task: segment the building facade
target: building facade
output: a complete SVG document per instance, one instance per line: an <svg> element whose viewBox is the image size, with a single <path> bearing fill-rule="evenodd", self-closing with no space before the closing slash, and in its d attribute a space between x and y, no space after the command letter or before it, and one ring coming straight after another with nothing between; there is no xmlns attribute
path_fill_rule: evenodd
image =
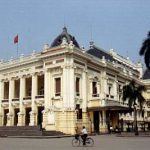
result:
<svg viewBox="0 0 150 150"><path fill-rule="evenodd" d="M107 52L104 50L95 46L91 41L89 50L85 50L84 48L80 48L78 43L74 37L67 32L67 28L65 26L62 33L52 42L50 47L47 43L39 54L34 52L29 56L21 56L20 58L0 63L0 126L35 126L40 125L43 129L59 131L69 134L74 134L77 127L81 128L83 124L87 127L89 132L108 132L110 126L116 127L117 126L121 127L122 129L126 127L126 122L133 120L132 112L129 113L128 105L122 101L122 95L121 91L123 86L128 83L133 79L136 81L137 85L145 85L149 88L149 81L141 80L142 74L142 67L140 63L134 64L128 57L127 59L119 55L113 50ZM145 121L149 121L149 109L146 102L145 107ZM139 112L138 119L140 121L144 120L142 116ZM146 99L150 99L146 91Z"/></svg>

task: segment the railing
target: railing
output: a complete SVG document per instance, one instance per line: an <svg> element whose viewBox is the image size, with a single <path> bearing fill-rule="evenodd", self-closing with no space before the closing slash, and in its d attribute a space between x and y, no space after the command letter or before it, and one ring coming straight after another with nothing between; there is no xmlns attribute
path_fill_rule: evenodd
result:
<svg viewBox="0 0 150 150"><path fill-rule="evenodd" d="M43 98L44 98L44 95L39 95L35 96L36 99Z"/></svg>
<svg viewBox="0 0 150 150"><path fill-rule="evenodd" d="M119 106L128 107L128 104L120 101L118 101L114 99L111 99L107 98L103 100L101 100L102 102L100 103L104 106Z"/></svg>
<svg viewBox="0 0 150 150"><path fill-rule="evenodd" d="M15 102L19 101L19 98L16 98L12 99L12 102Z"/></svg>
<svg viewBox="0 0 150 150"><path fill-rule="evenodd" d="M10 101L7 99L5 99L0 102L4 103L8 103Z"/></svg>
<svg viewBox="0 0 150 150"><path fill-rule="evenodd" d="M92 94L92 97L99 97L99 94L95 93L97 94Z"/></svg>
<svg viewBox="0 0 150 150"><path fill-rule="evenodd" d="M31 98L31 96L27 96L22 99L24 100L30 100Z"/></svg>
<svg viewBox="0 0 150 150"><path fill-rule="evenodd" d="M56 95L54 96L60 96L62 94L59 92L54 94Z"/></svg>
<svg viewBox="0 0 150 150"><path fill-rule="evenodd" d="M80 96L80 93L78 92L76 92L76 96Z"/></svg>
<svg viewBox="0 0 150 150"><path fill-rule="evenodd" d="M106 98L109 98L114 99L114 96L112 95L106 94Z"/></svg>

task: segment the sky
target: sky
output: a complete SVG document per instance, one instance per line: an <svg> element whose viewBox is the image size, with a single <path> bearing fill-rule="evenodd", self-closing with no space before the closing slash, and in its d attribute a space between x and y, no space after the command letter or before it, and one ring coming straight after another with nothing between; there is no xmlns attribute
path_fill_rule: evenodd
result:
<svg viewBox="0 0 150 150"><path fill-rule="evenodd" d="M148 32L150 29L150 0L10 0L0 0L0 59L4 60L8 60L13 57L13 58L17 57L17 44L14 44L13 41L14 37L18 34L19 35L18 52L20 56L22 54L27 55L31 54L34 49L37 53L38 52L42 51L43 45L48 44L50 45L53 41L62 31L64 24L67 28L69 33L74 36L78 42L80 46L84 46L88 50L90 40L94 40L95 45L108 51L111 49L113 49L119 54L125 57L129 57L132 61L136 62L144 59L139 56L139 50L143 41L146 37Z"/></svg>

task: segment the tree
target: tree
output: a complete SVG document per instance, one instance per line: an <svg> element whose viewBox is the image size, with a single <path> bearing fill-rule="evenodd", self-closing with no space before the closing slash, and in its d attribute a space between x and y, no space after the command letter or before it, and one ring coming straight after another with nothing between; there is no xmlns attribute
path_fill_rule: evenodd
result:
<svg viewBox="0 0 150 150"><path fill-rule="evenodd" d="M136 85L134 80L133 80L128 84L123 86L123 101L127 101L128 103L129 108L134 110L134 127L135 135L138 135L137 122L137 108L136 108L138 104L140 107L140 111L142 111L143 106L145 102L145 98L143 97L142 92L145 91L145 87L141 85L137 86Z"/></svg>
<svg viewBox="0 0 150 150"><path fill-rule="evenodd" d="M144 59L146 67L150 70L150 30L147 35L147 37L142 44L142 45L139 52L140 56L143 56L144 54Z"/></svg>

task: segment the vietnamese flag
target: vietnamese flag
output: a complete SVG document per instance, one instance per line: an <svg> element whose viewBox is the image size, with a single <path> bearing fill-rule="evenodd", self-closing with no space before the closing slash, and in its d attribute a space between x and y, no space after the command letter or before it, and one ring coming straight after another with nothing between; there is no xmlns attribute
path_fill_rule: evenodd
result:
<svg viewBox="0 0 150 150"><path fill-rule="evenodd" d="M18 35L18 33L14 38L14 44L18 43L19 40Z"/></svg>

